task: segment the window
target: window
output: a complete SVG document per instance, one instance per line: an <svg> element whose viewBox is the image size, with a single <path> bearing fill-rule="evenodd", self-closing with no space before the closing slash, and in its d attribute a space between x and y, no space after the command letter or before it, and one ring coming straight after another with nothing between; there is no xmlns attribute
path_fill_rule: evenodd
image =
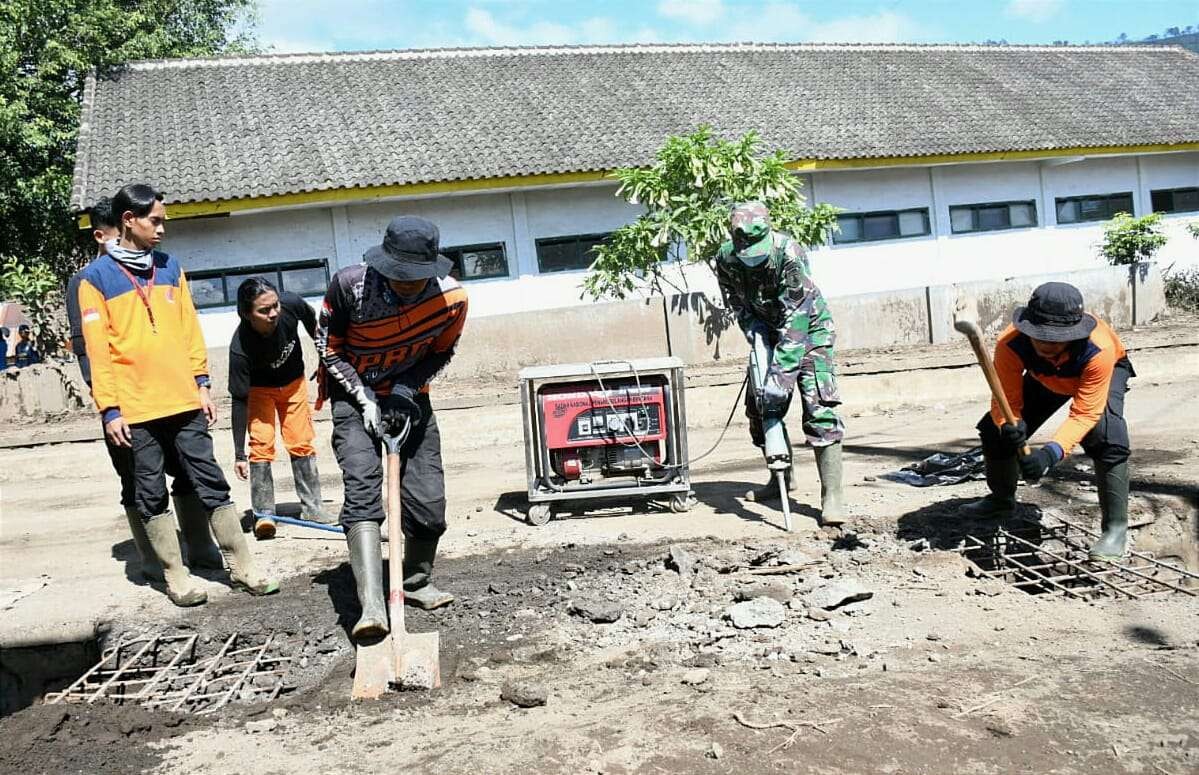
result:
<svg viewBox="0 0 1199 775"><path fill-rule="evenodd" d="M954 205L949 208L951 230L954 234L1030 227L1037 225L1036 209L1034 201L1017 201L1015 202L998 202L964 205Z"/></svg>
<svg viewBox="0 0 1199 775"><path fill-rule="evenodd" d="M1151 204L1153 212L1167 213L1190 212L1199 211L1199 187L1155 190L1151 191Z"/></svg>
<svg viewBox="0 0 1199 775"><path fill-rule="evenodd" d="M503 277L508 277L509 269L503 243L484 244L454 247L442 249L441 253L452 260L454 265L450 273L455 279L467 281Z"/></svg>
<svg viewBox="0 0 1199 775"><path fill-rule="evenodd" d="M592 234L536 240L536 247L539 269L543 273L587 269L595 259L593 248L604 241L609 236L606 234Z"/></svg>
<svg viewBox="0 0 1199 775"><path fill-rule="evenodd" d="M1131 191L1113 194L1091 195L1077 197L1057 198L1055 202L1057 214L1057 222L1063 224L1082 222L1108 220L1119 212L1133 214L1133 204Z"/></svg>
<svg viewBox="0 0 1199 775"><path fill-rule="evenodd" d="M848 214L838 215L839 231L833 235L834 244L841 244L922 236L930 234L929 215L927 208Z"/></svg>
<svg viewBox="0 0 1199 775"><path fill-rule="evenodd" d="M303 296L319 296L325 293L329 278L327 259L309 260L187 272L187 282L196 308L203 308L236 305L238 288L243 281L252 277L259 277L269 280L280 290L293 292Z"/></svg>

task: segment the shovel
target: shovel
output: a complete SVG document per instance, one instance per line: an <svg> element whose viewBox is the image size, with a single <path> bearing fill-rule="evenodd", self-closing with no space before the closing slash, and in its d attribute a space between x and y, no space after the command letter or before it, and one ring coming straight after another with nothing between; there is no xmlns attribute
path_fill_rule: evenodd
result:
<svg viewBox="0 0 1199 775"><path fill-rule="evenodd" d="M401 470L400 449L409 432L410 423L405 423L403 429L394 435L385 434L383 440L386 447L389 585L388 606L390 633L377 641L357 644L356 662L352 699L376 699L390 688L405 690L430 690L441 686L439 655L439 633L406 633L402 569L404 543L401 530Z"/></svg>

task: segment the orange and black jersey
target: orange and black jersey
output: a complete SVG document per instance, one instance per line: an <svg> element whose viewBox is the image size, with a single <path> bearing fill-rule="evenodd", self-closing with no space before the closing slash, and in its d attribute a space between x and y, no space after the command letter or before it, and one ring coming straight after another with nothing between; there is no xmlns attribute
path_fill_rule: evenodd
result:
<svg viewBox="0 0 1199 775"><path fill-rule="evenodd" d="M428 381L449 362L464 326L468 304L466 292L453 278L431 279L422 294L412 301L401 300L392 290L384 277L364 264L340 269L331 279L320 314L316 342L321 361L321 389L318 401L338 392L353 393L359 385L366 385L378 395L388 395L395 384L403 384L426 391Z"/></svg>

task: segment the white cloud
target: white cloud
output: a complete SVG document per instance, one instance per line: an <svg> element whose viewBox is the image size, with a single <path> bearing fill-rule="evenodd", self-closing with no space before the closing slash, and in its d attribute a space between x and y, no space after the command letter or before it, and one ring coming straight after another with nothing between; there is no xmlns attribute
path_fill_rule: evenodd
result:
<svg viewBox="0 0 1199 775"><path fill-rule="evenodd" d="M778 2L769 2L759 6L746 8L728 22L726 39L733 41L777 42L866 43L898 43L919 41L927 37L918 24L908 16L891 11L882 11L867 15L838 17L827 21L819 21L809 16L794 5Z"/></svg>
<svg viewBox="0 0 1199 775"><path fill-rule="evenodd" d="M1065 0L1009 0L1004 11L1007 16L1038 23L1044 22L1056 15L1062 8Z"/></svg>
<svg viewBox="0 0 1199 775"><path fill-rule="evenodd" d="M722 0L660 0L657 7L658 13L663 17L696 25L710 25L722 19L726 13Z"/></svg>
<svg viewBox="0 0 1199 775"><path fill-rule="evenodd" d="M558 23L540 21L526 27L522 27L505 23L497 19L490 11L472 7L467 12L465 19L466 29L485 44L502 46L539 45L559 45L577 42L579 38L579 31Z"/></svg>

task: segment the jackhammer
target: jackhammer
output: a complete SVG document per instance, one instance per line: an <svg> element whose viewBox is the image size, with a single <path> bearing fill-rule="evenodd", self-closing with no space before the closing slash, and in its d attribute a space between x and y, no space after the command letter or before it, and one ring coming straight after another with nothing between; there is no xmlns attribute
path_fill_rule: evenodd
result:
<svg viewBox="0 0 1199 775"><path fill-rule="evenodd" d="M768 469L776 479L778 485L785 529L791 532L791 514L786 482L787 471L791 465L789 448L781 416L770 414L760 411L764 440L763 450ZM751 388L754 392L754 398L760 401L768 370L773 360L773 349L767 343L761 332L755 331L752 335L750 351L750 372Z"/></svg>

